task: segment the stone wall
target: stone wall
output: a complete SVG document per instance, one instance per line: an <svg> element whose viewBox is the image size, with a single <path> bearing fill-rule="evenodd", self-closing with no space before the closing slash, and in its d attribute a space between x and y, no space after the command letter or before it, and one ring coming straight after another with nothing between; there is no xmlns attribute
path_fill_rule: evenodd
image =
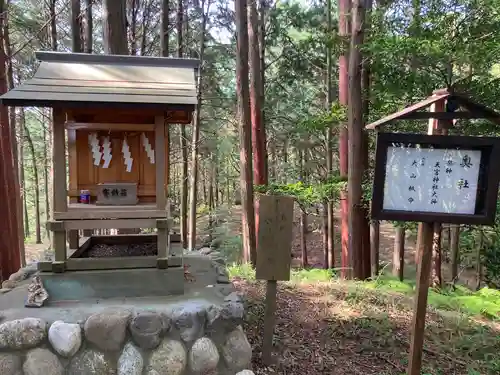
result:
<svg viewBox="0 0 500 375"><path fill-rule="evenodd" d="M50 324L40 318L28 318L6 321L0 324L0 375L7 375L197 375L253 375L249 369L252 352L250 345L241 327L244 309L239 295L234 292L225 297L223 303L199 305L187 302L173 309L159 312L150 310L134 311L122 307L108 308L92 314L84 320L76 322L56 321Z"/></svg>

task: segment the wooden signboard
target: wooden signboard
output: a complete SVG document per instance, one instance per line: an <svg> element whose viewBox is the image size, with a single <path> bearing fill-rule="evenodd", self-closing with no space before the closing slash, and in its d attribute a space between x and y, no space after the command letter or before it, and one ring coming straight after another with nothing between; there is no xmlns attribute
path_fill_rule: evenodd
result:
<svg viewBox="0 0 500 375"><path fill-rule="evenodd" d="M494 164L500 157L500 138L484 137L449 136L387 133L379 133L377 138L376 162L372 201L372 218L378 220L387 220L486 225L494 223L500 174L495 171Z"/></svg>
<svg viewBox="0 0 500 375"><path fill-rule="evenodd" d="M263 343L262 348L262 360L267 365L272 365L272 360L273 342L275 319L275 314L277 299L277 281L287 281L290 279L291 259L291 253L293 234L293 222L294 200L292 197L269 195L262 195L258 197L259 217L259 228L257 236L257 254L256 279L267 280L266 291L266 305L264 321Z"/></svg>
<svg viewBox="0 0 500 375"><path fill-rule="evenodd" d="M417 221L422 222L422 239L419 244L416 283L416 291L407 375L420 375L421 370L429 280L432 261L432 248L435 223L474 224L488 225L494 222L498 192L499 176L494 164L500 158L500 138L427 135L410 134L378 133L377 139L376 162L372 201L372 218L378 220Z"/></svg>
<svg viewBox="0 0 500 375"><path fill-rule="evenodd" d="M291 197L281 196L261 195L259 198L259 229L257 239L257 255L256 278L263 280L286 281L290 280L291 257L294 199Z"/></svg>

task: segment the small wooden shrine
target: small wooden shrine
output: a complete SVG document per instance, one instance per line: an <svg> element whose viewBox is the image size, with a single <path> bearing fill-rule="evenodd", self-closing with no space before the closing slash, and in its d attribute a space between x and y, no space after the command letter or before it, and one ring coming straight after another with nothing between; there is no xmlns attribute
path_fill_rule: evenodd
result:
<svg viewBox="0 0 500 375"><path fill-rule="evenodd" d="M187 59L47 52L38 52L36 56L40 64L33 78L3 95L0 99L4 105L30 107L48 107L53 109L52 133L53 137L53 212L48 227L52 232L54 261L39 263L42 271L62 272L66 271L126 268L164 268L181 265L181 259L169 256L169 227L166 174L169 166L168 133L166 127L170 124L190 124L197 100L197 94L195 74L199 65L199 60ZM85 244L79 243L78 231L108 228L156 228L157 256L106 257L96 258L79 256L93 243L90 237ZM66 236L70 239L70 248L78 249L71 257L67 256Z"/></svg>

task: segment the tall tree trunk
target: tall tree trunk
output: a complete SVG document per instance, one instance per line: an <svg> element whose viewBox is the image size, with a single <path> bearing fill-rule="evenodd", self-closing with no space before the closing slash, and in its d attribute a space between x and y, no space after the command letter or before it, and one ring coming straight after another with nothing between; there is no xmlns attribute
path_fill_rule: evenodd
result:
<svg viewBox="0 0 500 375"><path fill-rule="evenodd" d="M476 282L475 289L476 291L480 289L483 275L483 271L482 266L483 268L482 258L481 256L483 251L484 243L485 235L484 237L484 232L481 227L479 234L479 246L477 246L476 261Z"/></svg>
<svg viewBox="0 0 500 375"><path fill-rule="evenodd" d="M129 31L130 55L134 56L138 54L137 31L137 22L139 7L139 0L129 0L129 15L130 13Z"/></svg>
<svg viewBox="0 0 500 375"><path fill-rule="evenodd" d="M80 0L71 0L71 19L72 41L72 51L78 53L83 52L82 40L81 35L81 17L80 15L81 11L81 7Z"/></svg>
<svg viewBox="0 0 500 375"><path fill-rule="evenodd" d="M58 47L57 35L56 18L56 13L55 9L56 3L57 0L50 0L49 5L49 12L50 22L51 28L50 26L51 36L51 46L53 51L57 51Z"/></svg>
<svg viewBox="0 0 500 375"><path fill-rule="evenodd" d="M450 246L451 260L451 272L452 282L455 283L458 278L458 267L460 262L459 253L460 228L459 225L452 225L451 230Z"/></svg>
<svg viewBox="0 0 500 375"><path fill-rule="evenodd" d="M169 56L169 24L170 4L170 0L162 0L162 7L161 30L160 38L161 46L161 54L164 58Z"/></svg>
<svg viewBox="0 0 500 375"><path fill-rule="evenodd" d="M44 182L44 190L45 210L45 214L46 224L50 219L50 210L49 187L49 162L48 157L49 153L50 137L48 137L47 126L42 125L43 129L42 135L44 140L43 151L43 166L44 170L43 174ZM46 238L50 240L50 230L46 227Z"/></svg>
<svg viewBox="0 0 500 375"><path fill-rule="evenodd" d="M265 123L265 73L266 67L265 63L266 31L265 15L268 7L265 0L260 0L259 34L259 39L260 77L260 91L261 125L260 123L262 148L264 163L263 177L267 184L268 183L269 177L269 173L267 145L267 137Z"/></svg>
<svg viewBox="0 0 500 375"><path fill-rule="evenodd" d="M363 244L363 277L368 279L372 274L372 270L379 266L372 263L376 258L371 255L375 250L378 251L378 247L372 250L372 237L371 232L377 228L380 228L377 226L373 226L369 219L369 209L365 204L363 207L363 215L362 228L364 241ZM363 121L361 125L363 129L369 123L370 97L370 92L371 66L370 55L369 57L366 51L362 58L362 80L361 84L362 92ZM363 130L363 151L362 149L364 164L363 162L364 171L370 170L369 155L369 138L367 132ZM370 32L371 26L371 16L373 4L373 0L367 0L365 4L366 7L365 12L364 30Z"/></svg>
<svg viewBox="0 0 500 375"><path fill-rule="evenodd" d="M25 123L23 122L22 126L24 127L26 139L27 141L31 156L33 177L33 183L35 195L35 232L36 244L42 244L41 234L40 213L40 191L38 181L38 172L37 159L36 155L33 141L30 133L28 128ZM22 117L23 121L26 119L23 113Z"/></svg>
<svg viewBox="0 0 500 375"><path fill-rule="evenodd" d="M25 248L24 237L20 234L24 232L23 217L23 203L22 194L20 186L20 173L17 143L16 108L11 106L9 113L9 122L11 131L12 149L14 165L14 171L16 179L16 189L20 192L15 198L15 206L17 210L18 227L20 256L21 260L21 265L25 267ZM14 77L12 56L9 28L8 9L6 10L4 24L4 41L6 52L8 86L9 90L13 89L15 84L14 81ZM6 6L10 6L10 1L8 1Z"/></svg>
<svg viewBox="0 0 500 375"><path fill-rule="evenodd" d="M379 257L380 235L380 225L379 221L375 220L371 222L370 233L370 239L371 261L371 277L374 278L379 275Z"/></svg>
<svg viewBox="0 0 500 375"><path fill-rule="evenodd" d="M197 85L198 89L197 94L197 107L193 126L191 150L191 178L190 197L189 218L190 232L188 248L194 250L196 246L196 224L197 188L199 171L198 164L198 146L200 135L201 109L201 102L202 98L201 94L202 90L202 85L203 71L200 64L197 77L198 79ZM206 26L209 8L210 4L208 4L206 14L204 8L205 4L205 0L202 0L199 12L202 16L202 20L200 34L200 45L199 58L202 62L204 58Z"/></svg>
<svg viewBox="0 0 500 375"><path fill-rule="evenodd" d="M339 101L342 106L348 106L348 69L349 47L348 37L350 34L350 23L348 17L350 10L350 0L339 0L339 35L343 41L342 49L339 58ZM341 275L344 279L348 276L350 268L349 255L349 211L348 198L346 192L342 191L340 199L341 223ZM340 124L339 147L339 168L340 176L344 178L348 178L348 132L346 124Z"/></svg>
<svg viewBox="0 0 500 375"><path fill-rule="evenodd" d="M93 49L93 25L92 10L93 0L85 0L85 19L86 23L85 32L85 53L92 53Z"/></svg>
<svg viewBox="0 0 500 375"><path fill-rule="evenodd" d="M19 187L12 149L12 133L8 119L8 111L6 106L0 106L0 160L2 164L0 166L0 201L2 205L1 211L6 219L1 221L2 225L0 232L0 264L1 270L0 277L2 280L6 279L20 268L21 262L21 246L22 236L19 232L18 210L16 204L20 196L19 191ZM7 90L6 69L6 58L4 46L5 41L4 36L5 18L0 16L0 95L4 94ZM6 10L6 5L4 0L0 0L0 14L5 14Z"/></svg>
<svg viewBox="0 0 500 375"><path fill-rule="evenodd" d="M363 105L361 85L361 75L362 69L361 48L363 41L365 11L362 0L353 0L351 13L352 19L352 30L349 63L349 108L348 135L349 139L348 156L348 191L349 213L349 255L352 266L352 276L356 279L363 279L367 276L363 274L363 218L364 212L362 208L362 187L363 167L364 163L363 156L363 136L362 123Z"/></svg>
<svg viewBox="0 0 500 375"><path fill-rule="evenodd" d="M301 237L300 235L301 251L301 264L302 268L308 267L307 241L308 226L307 213L304 207L301 207L300 219ZM307 151L303 149L299 149L299 159L301 176L301 181L306 184L307 178Z"/></svg>
<svg viewBox="0 0 500 375"><path fill-rule="evenodd" d="M335 268L334 247L334 213L333 196L326 205L327 211L327 230L326 241L327 239L326 249L328 256L328 268ZM327 67L326 88L326 109L330 113L333 100L332 83L332 50L330 41L328 41L326 51L326 63ZM329 180L333 174L333 130L334 124L331 124L326 131L326 153L327 177ZM329 36L332 32L332 28L331 11L332 11L331 0L327 0L326 14L327 16L327 33Z"/></svg>
<svg viewBox="0 0 500 375"><path fill-rule="evenodd" d="M255 267L256 261L255 232L253 194L252 172L251 131L251 123L249 103L249 84L248 53L247 0L237 0L235 3L237 48L236 53L236 73L238 105L239 127L240 155L240 184L243 212L242 224L243 228L243 243L244 261L250 261Z"/></svg>
<svg viewBox="0 0 500 375"><path fill-rule="evenodd" d="M126 18L126 5L125 1L107 0L103 0L104 32L104 46L106 53L111 54L124 55L128 55Z"/></svg>
<svg viewBox="0 0 500 375"><path fill-rule="evenodd" d="M262 110L261 95L262 91L261 86L261 69L259 51L258 20L256 0L249 0L248 5L248 24L249 46L250 99L250 106L252 129L253 176L254 184L259 185L265 184L265 166L264 161L265 155L263 149L264 145L262 141ZM258 214L256 211L256 224L258 227Z"/></svg>
<svg viewBox="0 0 500 375"><path fill-rule="evenodd" d="M405 236L406 232L404 226L397 226L396 229L396 234L394 244L393 258L392 273L393 275L398 277L401 282L404 278L404 264L405 242Z"/></svg>
<svg viewBox="0 0 500 375"><path fill-rule="evenodd" d="M183 248L188 248L188 169L188 161L187 138L186 128L185 125L181 125L180 130L180 146L182 163L181 172L181 188L180 193L181 197L180 208L180 223L181 241ZM183 57L183 19L184 15L183 4L183 0L178 0L177 15L177 57Z"/></svg>
<svg viewBox="0 0 500 375"><path fill-rule="evenodd" d="M253 177L253 183L256 185L264 185L268 182L266 180L265 161L265 138L264 130L262 126L262 90L261 85L262 71L259 47L259 23L257 11L257 0L249 0L248 7L248 24L249 46L250 100L250 107L252 131ZM258 233L259 227L259 201L255 200L254 204L256 233Z"/></svg>

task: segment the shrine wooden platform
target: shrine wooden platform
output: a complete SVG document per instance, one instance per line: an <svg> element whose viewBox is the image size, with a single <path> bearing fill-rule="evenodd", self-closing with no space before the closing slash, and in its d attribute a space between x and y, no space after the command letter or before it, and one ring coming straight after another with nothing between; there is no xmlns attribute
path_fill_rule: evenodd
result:
<svg viewBox="0 0 500 375"><path fill-rule="evenodd" d="M136 205L124 206L98 205L94 204L72 203L68 204L67 211L64 212L54 211L54 220L96 220L119 219L147 219L166 218L168 217L168 213L166 209L163 210L159 209L155 203L140 203Z"/></svg>

